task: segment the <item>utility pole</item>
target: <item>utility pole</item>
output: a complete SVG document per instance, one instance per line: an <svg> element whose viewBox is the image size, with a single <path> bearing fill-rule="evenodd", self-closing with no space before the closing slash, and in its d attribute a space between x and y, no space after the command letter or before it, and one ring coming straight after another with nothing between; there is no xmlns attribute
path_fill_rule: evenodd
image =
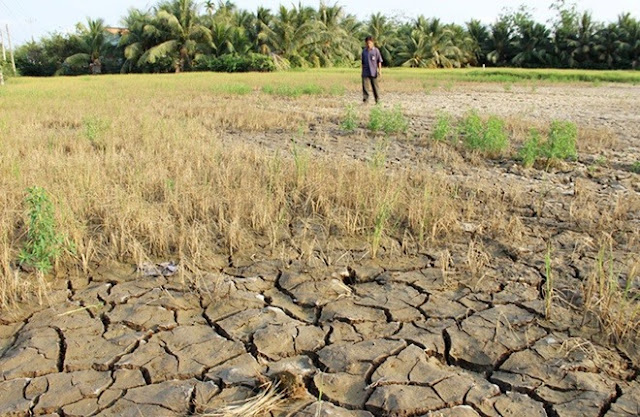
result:
<svg viewBox="0 0 640 417"><path fill-rule="evenodd" d="M17 73L14 56L9 29L9 25L7 23L6 25L6 29L8 41L8 45L9 47L12 65L12 68L15 76Z"/></svg>
<svg viewBox="0 0 640 417"><path fill-rule="evenodd" d="M0 28L0 42L2 50L2 56L3 62L6 62L6 51L4 41L4 36L2 31Z"/></svg>

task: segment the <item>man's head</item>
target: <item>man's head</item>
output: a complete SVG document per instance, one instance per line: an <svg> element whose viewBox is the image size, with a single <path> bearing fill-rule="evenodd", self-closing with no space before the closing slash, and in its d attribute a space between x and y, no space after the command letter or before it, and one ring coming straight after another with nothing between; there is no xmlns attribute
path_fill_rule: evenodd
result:
<svg viewBox="0 0 640 417"><path fill-rule="evenodd" d="M365 42L368 49L372 49L374 46L374 41L372 36L368 36L365 38Z"/></svg>

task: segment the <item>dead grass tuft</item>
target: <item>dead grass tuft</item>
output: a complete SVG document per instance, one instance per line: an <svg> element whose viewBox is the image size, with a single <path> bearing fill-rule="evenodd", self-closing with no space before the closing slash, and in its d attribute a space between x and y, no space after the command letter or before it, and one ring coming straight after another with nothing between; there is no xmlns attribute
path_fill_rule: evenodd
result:
<svg viewBox="0 0 640 417"><path fill-rule="evenodd" d="M616 262L616 257L614 253L614 242L611 236L604 235L601 241L600 250L595 261L592 272L588 277L584 287L585 313L585 321L590 316L597 318L603 332L615 343L622 343L624 339L636 340L640 335L638 331L640 327L640 260L636 256L631 258L624 269Z"/></svg>
<svg viewBox="0 0 640 417"><path fill-rule="evenodd" d="M272 415L273 412L283 411L286 403L285 395L278 391L278 385L273 383L268 383L263 386L261 392L255 396L247 400L226 406L218 410L200 415L204 417L260 417Z"/></svg>

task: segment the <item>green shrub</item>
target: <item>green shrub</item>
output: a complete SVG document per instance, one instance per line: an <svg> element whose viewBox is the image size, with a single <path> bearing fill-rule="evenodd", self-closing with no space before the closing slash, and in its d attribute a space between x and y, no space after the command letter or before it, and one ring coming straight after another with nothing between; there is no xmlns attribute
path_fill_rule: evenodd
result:
<svg viewBox="0 0 640 417"><path fill-rule="evenodd" d="M463 141L466 147L472 150L477 150L492 156L498 155L508 148L509 144L509 139L504 127L504 121L492 115L485 123L482 119L476 112L470 112L460 123L459 132L463 137Z"/></svg>
<svg viewBox="0 0 640 417"><path fill-rule="evenodd" d="M459 134L463 136L463 141L465 146L473 150L477 150L482 149L484 125L482 120L476 112L471 112L464 118L460 122L458 129Z"/></svg>
<svg viewBox="0 0 640 417"><path fill-rule="evenodd" d="M537 160L545 158L547 170L554 161L563 160L568 160L577 158L576 141L577 143L577 128L574 123L565 121L553 121L550 127L548 136L544 142L540 135L536 130L532 130L528 139L520 150L518 156L524 166L529 167L534 165Z"/></svg>
<svg viewBox="0 0 640 417"><path fill-rule="evenodd" d="M382 129L384 115L383 114L383 110L380 106L376 105L371 109L369 117L369 122L367 126L369 130L376 132Z"/></svg>
<svg viewBox="0 0 640 417"><path fill-rule="evenodd" d="M368 127L373 132L382 131L387 134L398 133L406 133L408 129L409 123L403 114L401 108L398 104L391 110L384 110L381 106L377 105L371 109Z"/></svg>
<svg viewBox="0 0 640 417"><path fill-rule="evenodd" d="M640 174L640 161L636 161L636 162L632 164L630 169L632 172Z"/></svg>
<svg viewBox="0 0 640 417"><path fill-rule="evenodd" d="M402 111L400 105L396 105L392 110L387 112L387 116L384 120L383 127L383 131L388 134L393 133L406 133L409 127L409 123Z"/></svg>
<svg viewBox="0 0 640 417"><path fill-rule="evenodd" d="M500 119L492 115L487 121L484 133L484 149L490 153L499 154L508 148L509 144L509 139L504 127L504 122Z"/></svg>
<svg viewBox="0 0 640 417"><path fill-rule="evenodd" d="M445 140L449 139L453 131L452 125L452 121L450 115L442 113L437 116L435 125L432 134L433 139L440 142L447 141Z"/></svg>
<svg viewBox="0 0 640 417"><path fill-rule="evenodd" d="M268 72L276 70L276 65L271 57L261 54L251 53L247 55L226 54L218 57L207 55L198 57L193 66L193 70L200 71L229 72L248 72L252 71L259 72Z"/></svg>
<svg viewBox="0 0 640 417"><path fill-rule="evenodd" d="M64 240L62 235L57 232L53 206L48 195L44 189L36 186L27 189L27 195L25 200L27 207L28 214L27 233L27 240L19 255L19 261L21 265L26 265L31 266L44 273L50 272L53 262L64 252Z"/></svg>
<svg viewBox="0 0 640 417"><path fill-rule="evenodd" d="M351 104L346 107L345 115L341 123L341 128L346 132L351 132L355 131L358 126L357 116L355 110L354 106Z"/></svg>
<svg viewBox="0 0 640 417"><path fill-rule="evenodd" d="M545 155L549 160L559 159L557 160L575 159L578 157L576 148L577 138L577 128L574 123L566 121L553 121L551 124L548 140L546 146L544 147Z"/></svg>
<svg viewBox="0 0 640 417"><path fill-rule="evenodd" d="M525 167L529 167L533 166L536 161L539 157L541 152L541 138L539 132L535 129L531 129L529 133L529 137L520 150L518 154L518 157L522 162Z"/></svg>

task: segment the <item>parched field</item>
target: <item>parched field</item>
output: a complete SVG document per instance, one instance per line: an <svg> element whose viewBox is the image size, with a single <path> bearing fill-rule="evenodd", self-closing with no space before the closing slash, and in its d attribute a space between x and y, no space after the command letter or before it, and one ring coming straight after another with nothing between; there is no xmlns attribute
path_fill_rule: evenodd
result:
<svg viewBox="0 0 640 417"><path fill-rule="evenodd" d="M640 414L640 78L634 73L615 74L617 84L574 73L588 81L539 80L520 72L484 77L475 72L389 70L383 75L381 105L362 104L358 70L327 70L264 74L135 75L45 79L11 78L0 95L0 415L119 416L551 416L635 416ZM539 155L530 165L521 161L533 142L551 153L559 125L566 139L576 130L576 155L560 158ZM473 148L472 137L478 132L480 141L507 137L500 149Z"/></svg>

